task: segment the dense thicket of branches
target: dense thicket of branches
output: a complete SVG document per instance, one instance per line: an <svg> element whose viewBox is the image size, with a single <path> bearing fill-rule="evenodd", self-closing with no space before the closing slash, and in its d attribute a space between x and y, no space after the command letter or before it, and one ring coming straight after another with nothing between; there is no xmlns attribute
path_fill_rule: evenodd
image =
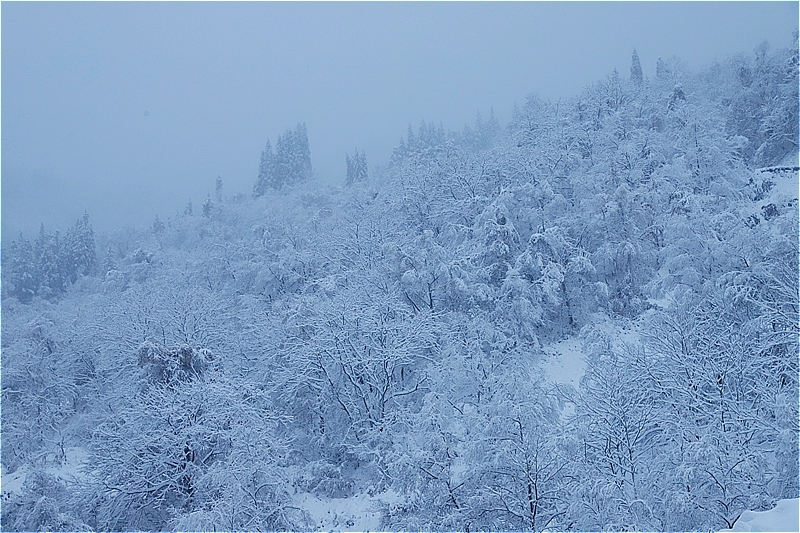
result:
<svg viewBox="0 0 800 533"><path fill-rule="evenodd" d="M504 130L492 116L457 134L425 124L405 137L388 165L342 189L309 182L256 186L256 200L218 201L205 217L180 216L143 230L129 230L97 237L106 258L96 264L76 253L70 283L48 293L49 281L28 282L24 272L45 276L44 269L20 266L46 252L47 233L36 256L22 240L5 252L2 349L3 463L6 472L29 469L25 487L3 502L3 529L207 530L302 529L317 527L292 494L306 491L323 498L346 498L362 491L397 494L382 510L385 529L432 530L691 530L728 528L745 509L767 509L778 499L798 496L798 211L796 158L797 152L797 51L761 49L692 74L676 60L659 61L657 79L612 75L570 100L553 104L531 96ZM579 386L555 386L541 368L545 346L568 337L580 339L588 366ZM71 482L48 474L46 466L61 462L73 446L87 450L88 460L80 477Z"/></svg>

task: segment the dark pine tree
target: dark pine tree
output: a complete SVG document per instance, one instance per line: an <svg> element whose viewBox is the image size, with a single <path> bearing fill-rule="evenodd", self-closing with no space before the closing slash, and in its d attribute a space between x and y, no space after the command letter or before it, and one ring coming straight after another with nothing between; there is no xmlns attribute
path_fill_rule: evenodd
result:
<svg viewBox="0 0 800 533"><path fill-rule="evenodd" d="M275 158L270 141L267 140L265 148L261 154L258 176L254 188L254 197L259 197L264 195L269 188L277 188L275 169Z"/></svg>
<svg viewBox="0 0 800 533"><path fill-rule="evenodd" d="M207 196L207 198L202 207L202 212L204 217L206 218L210 218L212 213L213 208L213 204L209 193Z"/></svg>
<svg viewBox="0 0 800 533"><path fill-rule="evenodd" d="M356 147L354 156L352 158L348 155L346 155L346 162L347 172L346 183L348 186L358 182L366 181L368 176L368 170L365 153L362 149L360 153Z"/></svg>
<svg viewBox="0 0 800 533"><path fill-rule="evenodd" d="M217 201L222 204L223 197L222 193L223 189L223 183L221 178L222 177L218 175L215 186L216 196Z"/></svg>
<svg viewBox="0 0 800 533"><path fill-rule="evenodd" d="M2 269L5 280L4 287L10 295L15 297L23 303L28 303L37 293L40 283L35 261L33 247L28 239L20 233L19 237L10 243L6 266Z"/></svg>
<svg viewBox="0 0 800 533"><path fill-rule="evenodd" d="M53 297L64 292L66 288L66 278L64 274L60 237L58 232L53 233L47 232L42 224L37 238L34 243L34 255L40 283L37 292L45 297Z"/></svg>
<svg viewBox="0 0 800 533"><path fill-rule="evenodd" d="M310 179L312 175L311 158L306 125L298 123L295 130L287 129L283 135L279 135L276 142L274 156L268 140L265 150L262 152L258 178L254 187L254 197L259 197L264 195L269 188L277 189Z"/></svg>
<svg viewBox="0 0 800 533"><path fill-rule="evenodd" d="M152 226L152 229L155 234L159 235L164 232L165 228L165 224L161 221L157 214L156 216Z"/></svg>
<svg viewBox="0 0 800 533"><path fill-rule="evenodd" d="M641 65L639 57L637 51L634 49L633 51L630 70L631 74L631 81L635 84L640 86L643 82L643 74Z"/></svg>
<svg viewBox="0 0 800 533"><path fill-rule="evenodd" d="M67 233L64 242L62 253L62 263L64 267L64 276L73 284L79 276L86 276L93 275L97 268L97 259L93 229L89 221L89 214L84 214Z"/></svg>

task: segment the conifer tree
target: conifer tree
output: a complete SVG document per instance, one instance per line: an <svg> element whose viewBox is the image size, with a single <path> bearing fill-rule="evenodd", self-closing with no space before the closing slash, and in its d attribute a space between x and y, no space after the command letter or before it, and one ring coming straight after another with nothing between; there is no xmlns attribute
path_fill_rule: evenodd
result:
<svg viewBox="0 0 800 533"><path fill-rule="evenodd" d="M221 178L222 177L218 175L216 182L215 188L216 192L216 198L219 203L222 203L222 194L223 184Z"/></svg>
<svg viewBox="0 0 800 533"><path fill-rule="evenodd" d="M633 52L630 70L631 72L631 81L635 84L640 86L643 82L643 76L642 69L639 57L637 52L634 48Z"/></svg>
<svg viewBox="0 0 800 533"><path fill-rule="evenodd" d="M361 154L356 147L354 156L352 158L348 155L346 155L346 159L347 175L346 182L348 186L356 182L366 181L368 174L368 170L365 153L362 149Z"/></svg>
<svg viewBox="0 0 800 533"><path fill-rule="evenodd" d="M264 195L268 188L276 188L275 177L275 160L271 144L267 139L266 145L261 154L260 162L257 180L254 189L254 197L259 197Z"/></svg>
<svg viewBox="0 0 800 533"><path fill-rule="evenodd" d="M206 218L210 218L213 208L213 204L210 195L210 193L208 193L207 198L203 205L202 210L203 216Z"/></svg>
<svg viewBox="0 0 800 533"><path fill-rule="evenodd" d="M480 112L478 112L476 122L476 140L475 145L478 150L484 150L492 147L501 129L499 122L495 116L492 107L490 110L490 116L488 120L484 121Z"/></svg>
<svg viewBox="0 0 800 533"><path fill-rule="evenodd" d="M656 77L659 79L667 79L669 75L669 70L664 60L660 57L659 57L656 64Z"/></svg>
<svg viewBox="0 0 800 533"><path fill-rule="evenodd" d="M34 243L34 255L36 263L36 269L39 274L39 280L40 284L37 291L47 297L51 297L64 292L66 287L63 267L62 262L61 245L59 236L59 232L51 233L46 231L43 224L40 227L39 235Z"/></svg>
<svg viewBox="0 0 800 533"><path fill-rule="evenodd" d="M309 179L312 174L309 143L308 142L306 125L298 123L295 130L287 129L283 136L279 136L276 145L276 173L275 188L279 188L285 185L291 185Z"/></svg>
<svg viewBox="0 0 800 533"><path fill-rule="evenodd" d="M279 135L276 142L274 155L269 140L262 154L258 177L254 189L254 197L263 196L269 188L279 189L285 185L291 185L309 179L312 175L311 158L306 125L298 123L295 130L287 129L283 135Z"/></svg>
<svg viewBox="0 0 800 533"><path fill-rule="evenodd" d="M79 275L87 276L95 273L97 266L97 259L93 229L89 221L89 216L86 212L81 218L76 221L75 226L68 231L65 240L63 252L63 261L66 268L64 274L73 284Z"/></svg>
<svg viewBox="0 0 800 533"><path fill-rule="evenodd" d="M107 250L102 262L101 268L103 273L106 273L113 270L117 270L116 255L112 246L110 244L107 248Z"/></svg>
<svg viewBox="0 0 800 533"><path fill-rule="evenodd" d="M19 237L11 242L7 267L2 270L9 290L8 294L14 296L24 303L29 302L37 292L39 283L32 244L21 232Z"/></svg>
<svg viewBox="0 0 800 533"><path fill-rule="evenodd" d="M164 224L156 214L156 216L152 226L153 232L158 235L159 234L164 233L162 232L166 229Z"/></svg>
<svg viewBox="0 0 800 533"><path fill-rule="evenodd" d="M295 175L296 181L303 181L312 178L312 169L310 149L307 133L307 128L305 123L301 124L298 123L294 135L294 157L296 166Z"/></svg>

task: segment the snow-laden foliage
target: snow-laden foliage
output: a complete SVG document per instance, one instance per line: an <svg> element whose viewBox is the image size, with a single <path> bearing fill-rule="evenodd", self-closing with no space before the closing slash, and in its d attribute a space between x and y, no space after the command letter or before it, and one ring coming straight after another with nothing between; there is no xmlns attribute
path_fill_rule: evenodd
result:
<svg viewBox="0 0 800 533"><path fill-rule="evenodd" d="M458 133L424 123L404 138L387 164L367 173L364 152L347 157L347 188L327 187L309 179L311 166L304 125L289 131L263 152L254 197L223 197L221 179L196 218L190 211L149 226L95 236L86 216L62 235L43 230L32 244L23 235L4 249L2 345L3 475L26 473L20 487L4 494L2 525L8 530L261 530L351 527L357 522L320 521L316 502L359 502L361 513L382 517L373 527L413 530L707 530L733 527L745 510L769 510L778 500L798 497L797 51L762 48L694 74L676 60L659 61L656 79L645 78L634 51L630 79L615 72L574 98L553 103L531 96L503 129L493 115ZM543 365L551 344L581 344L587 370L569 385L550 382ZM72 449L83 449L86 459L73 478L52 473L68 466Z"/></svg>
<svg viewBox="0 0 800 533"><path fill-rule="evenodd" d="M295 130L287 129L284 134L278 136L274 155L269 140L267 140L266 147L262 153L256 182L253 193L255 197L263 196L269 188L278 189L284 186L293 184L310 178L312 174L311 158L306 125L298 123ZM207 210L204 206L204 216Z"/></svg>

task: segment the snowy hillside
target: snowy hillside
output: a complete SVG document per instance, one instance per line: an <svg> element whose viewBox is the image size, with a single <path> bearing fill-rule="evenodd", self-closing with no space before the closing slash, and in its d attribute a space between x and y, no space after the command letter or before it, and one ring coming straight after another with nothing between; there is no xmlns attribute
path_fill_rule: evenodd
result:
<svg viewBox="0 0 800 533"><path fill-rule="evenodd" d="M504 127L492 116L456 133L426 122L408 131L388 162L369 169L363 152L346 157L347 181L337 188L314 181L306 125L297 125L254 157L253 194L226 197L219 177L216 197L143 227L95 234L88 213L63 231L43 227L33 242L22 235L2 249L2 530L189 531L314 530L509 531L709 531L796 527L798 487L798 303L797 49L760 50L692 73L678 60L659 61L656 77L645 78L635 55L630 77L613 72L575 97L551 103L531 95Z"/></svg>

